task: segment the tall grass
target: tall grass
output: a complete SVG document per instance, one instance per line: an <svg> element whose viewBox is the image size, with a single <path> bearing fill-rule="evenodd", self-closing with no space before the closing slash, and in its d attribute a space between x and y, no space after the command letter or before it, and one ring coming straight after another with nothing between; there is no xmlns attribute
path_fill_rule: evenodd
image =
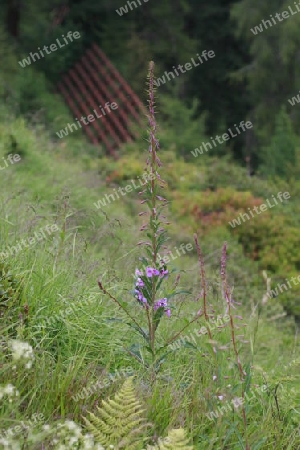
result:
<svg viewBox="0 0 300 450"><path fill-rule="evenodd" d="M213 258L213 268L205 263L205 251L210 243L198 240L193 252L170 262L166 270L156 258L159 207L152 203L156 188L151 183L147 186L149 195L150 213L149 221L150 246L141 247L136 235L144 223L143 216L131 217L121 201L113 203L108 211L96 211L93 204L106 189L94 169L88 169L75 159L66 160L59 148L52 154L41 148L47 144L28 130L23 135L24 157L21 165L1 173L1 218L0 225L1 249L13 245L17 240L30 238L43 225L56 223L60 231L7 258L4 263L15 278L17 288L9 292L11 315L1 316L0 414L2 434L24 421L35 436L33 440L21 431L12 435L13 443L6 448L39 449L60 447L54 440L59 434L58 424L72 420L82 427L82 437L86 432L83 418L89 410L95 412L102 399L112 395L120 388L129 367L134 372L136 389L145 407L148 420L152 425L148 438L152 445L171 428L185 428L196 449L282 449L295 450L299 448L299 405L300 395L297 375L299 368L296 357L299 346L290 320L281 319L285 327L277 327L275 322L269 321L265 310L273 305L262 305L262 295L252 288L250 274L245 276L238 296L242 304L231 303L237 290L230 270L237 272L239 280L242 275L230 258L239 248L229 239L226 279L220 240L216 239L212 246L221 250ZM151 282L145 296L149 306L148 311L133 294L135 269L144 267L168 271L169 277L147 277ZM207 326L219 315L229 314L231 321L222 326L173 348L171 344L188 335L192 329ZM10 346L11 339L26 342L33 348L34 360L28 369L24 356L13 361ZM156 173L157 133L150 101L150 173ZM167 249L184 241L193 242L193 238L174 223ZM218 260L223 262L219 267L220 277L213 290L208 288L208 281L213 275ZM142 249L152 249L146 255L148 261L139 261ZM9 384L14 385L20 395L11 392L2 390ZM200 279L198 275L197 256L202 249ZM43 421L32 423L33 414L43 414ZM132 209L142 212L136 195ZM92 393L77 400L83 391ZM26 125L18 123L20 135ZM76 448L68 445L65 438L64 448ZM100 381L98 389L89 389ZM163 164L158 173L163 177ZM168 303L155 303L166 298ZM77 448L85 448L83 440ZM90 189L93 181L97 189ZM160 186L160 177L155 182Z"/></svg>

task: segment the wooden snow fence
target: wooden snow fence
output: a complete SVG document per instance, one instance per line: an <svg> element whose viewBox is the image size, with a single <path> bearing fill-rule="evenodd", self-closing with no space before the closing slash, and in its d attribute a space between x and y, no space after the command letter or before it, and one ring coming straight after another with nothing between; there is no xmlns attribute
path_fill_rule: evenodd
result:
<svg viewBox="0 0 300 450"><path fill-rule="evenodd" d="M68 105L78 123L80 118L90 116L90 119L85 119L86 125L80 120L81 128L91 142L96 145L102 144L111 156L117 157L116 149L123 143L131 141L138 136L133 130L132 124L141 125L146 112L142 102L99 47L94 43L91 48L85 52L79 61L62 78L58 85L58 89ZM91 116L95 117L94 121Z"/></svg>

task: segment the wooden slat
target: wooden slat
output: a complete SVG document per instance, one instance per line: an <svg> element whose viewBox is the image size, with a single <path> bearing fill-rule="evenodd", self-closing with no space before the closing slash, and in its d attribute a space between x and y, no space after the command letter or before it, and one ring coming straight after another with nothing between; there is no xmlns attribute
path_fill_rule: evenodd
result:
<svg viewBox="0 0 300 450"><path fill-rule="evenodd" d="M124 85L124 88L126 91L142 111L146 111L142 103L134 92L128 84L119 73L112 64L101 49L94 43L93 48L103 61L105 66L107 67L120 84Z"/></svg>
<svg viewBox="0 0 300 450"><path fill-rule="evenodd" d="M102 105L104 105L105 101L98 89L93 86L92 82L89 76L84 70L83 64L79 62L75 65L76 70L80 73L80 74L82 78L89 87L93 93L95 97L100 103ZM114 122L116 119L113 110L109 115L105 116L108 119L102 122L105 124L103 125L107 127L111 134L111 135L115 136L115 141L116 139L119 146L122 142L116 134L111 126L110 122ZM121 135L122 134L124 139L126 140L130 139L130 137L126 131L122 127L118 127L120 128ZM91 68L91 73L93 72ZM108 99L105 100L108 101Z"/></svg>
<svg viewBox="0 0 300 450"><path fill-rule="evenodd" d="M122 125L119 121L115 113L112 119L112 120L115 126L120 132L125 140L131 142L132 140L129 133L128 132ZM82 59L84 66L88 68L95 82L99 81L98 82L98 86L101 86L101 80L96 76L95 72L91 66L90 65L86 57L83 57ZM101 93L102 89L97 89L99 90L93 93L98 97L101 104L105 102L104 98L103 98ZM120 111L121 114L124 115L124 113L121 108L120 110L119 109L115 111ZM88 78L86 82L89 82Z"/></svg>
<svg viewBox="0 0 300 450"><path fill-rule="evenodd" d="M142 120L140 115L134 108L128 100L123 93L123 89L124 89L123 85L125 81L123 79L123 83L120 82L120 86L116 87L116 83L112 80L107 71L104 70L102 66L99 62L94 56L91 49L87 51L87 55L89 55L97 68L97 69L101 74L106 83L112 87L113 87L115 97L121 99L127 105L130 112L135 118L138 121Z"/></svg>
<svg viewBox="0 0 300 450"><path fill-rule="evenodd" d="M66 89L64 87L62 82L58 82L58 88L59 90L62 94L69 106L71 110L76 116L80 117L81 114L73 100L70 96ZM92 132L88 127L84 127L83 129L86 133L90 139L93 144L96 145L99 143L98 141Z"/></svg>
<svg viewBox="0 0 300 450"><path fill-rule="evenodd" d="M74 96L78 103L79 107L83 110L86 115L89 115L90 112L86 105L82 100L77 91L73 86L69 79L65 76L64 79L65 85L67 85L67 86ZM105 143L110 152L114 151L113 150L111 144L102 130L98 127L98 132L101 138ZM91 124L87 125L82 124L85 127L90 127Z"/></svg>
<svg viewBox="0 0 300 450"><path fill-rule="evenodd" d="M124 142L132 142L132 137L136 137L139 135L132 126L134 122L142 125L142 114L147 115L147 110L128 84L97 45L93 44L92 48L88 50L69 72L65 75L58 86L68 105L73 113L80 118L81 115L80 110L87 116L93 113L90 110L98 109L98 101L103 107L106 102L116 102L118 106L117 110L112 110L110 113L102 114L101 122L97 122L97 117L87 125L82 124L82 128L87 134L92 143L96 145L102 141L109 153L115 157L117 156L115 150Z"/></svg>
<svg viewBox="0 0 300 450"><path fill-rule="evenodd" d="M74 81L75 83L81 91L81 92L87 100L90 105L91 108L93 109L97 108L97 104L93 102L93 100L88 92L83 85L82 81L80 80L75 72L75 69L71 69L69 73L71 77ZM109 132L117 142L120 146L122 142L114 132L107 121L104 115L104 121L100 117L102 125L104 123L104 127L108 129ZM101 128L98 123L94 125L95 131L101 132ZM91 124L95 124L93 123L98 120L97 116L94 122L91 122ZM92 113L90 110L90 114Z"/></svg>

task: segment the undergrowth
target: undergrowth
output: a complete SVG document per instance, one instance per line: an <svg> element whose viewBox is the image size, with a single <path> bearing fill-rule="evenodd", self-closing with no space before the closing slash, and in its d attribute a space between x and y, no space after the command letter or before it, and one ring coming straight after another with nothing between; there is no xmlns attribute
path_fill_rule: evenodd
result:
<svg viewBox="0 0 300 450"><path fill-rule="evenodd" d="M93 205L100 194L90 189L94 184L103 195L106 191L105 180L99 180L96 170L84 169L75 159L72 168L58 149L51 154L40 151L41 137L33 134L19 120L16 135L23 150L22 162L14 169L6 168L1 179L2 187L13 186L13 192L1 191L2 216L0 226L1 241L4 249L12 248L17 240L28 239L46 225L56 224L59 230L17 252L11 252L1 267L1 347L0 386L1 444L5 449L90 449L111 448L200 449L278 449L297 450L300 445L299 422L299 362L296 324L279 302L266 296L274 277L270 273L256 276L263 267L244 258L243 249L248 242L241 230L239 241L227 228L217 227L208 234L203 227L211 210L219 208L219 219L227 218L228 208L239 213L245 201L254 204L264 189L257 184L255 194L236 192L218 185L211 171L201 179L211 191L195 194L196 209L186 204L185 193L197 186L199 175L191 172L191 180L185 180L184 161L179 161L182 172L178 177L183 193L170 192L172 163L166 154L166 184L162 179L165 169L164 154L159 147L154 106L153 71L155 66L151 62L149 84L149 114L148 181L140 195L130 193L131 213L150 213L131 217L126 208L115 202L106 210L97 210ZM114 170L107 170L111 182L142 174L144 165L138 161L131 171L115 163ZM176 245L178 250L182 243L192 243L193 251L164 261ZM260 245L262 258L268 258L263 242L270 237L266 231ZM38 183L32 188L27 169ZM285 265L293 264L286 255ZM169 227L167 217L174 218Z"/></svg>

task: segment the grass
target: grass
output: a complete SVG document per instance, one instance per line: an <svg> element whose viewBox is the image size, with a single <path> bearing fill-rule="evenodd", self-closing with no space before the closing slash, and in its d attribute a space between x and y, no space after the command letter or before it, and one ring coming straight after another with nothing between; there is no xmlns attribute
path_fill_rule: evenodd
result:
<svg viewBox="0 0 300 450"><path fill-rule="evenodd" d="M0 189L1 219L0 224L1 248L10 247L20 240L34 236L34 232L46 225L57 224L59 231L7 258L5 262L22 288L21 305L12 293L13 310L15 319L14 328L7 319L1 322L2 342L0 373L1 385L13 384L20 393L11 403L2 399L0 405L1 429L5 430L42 412L45 424L52 425L61 421L72 420L84 427L83 416L95 409L102 399L114 395L125 378L119 377L79 402L74 399L77 393L123 368L132 368L138 393L145 406L147 418L152 424L150 439L165 436L170 428L185 427L196 449L246 449L246 433L249 449L298 449L300 445L298 405L300 400L298 380L299 364L291 364L298 354L297 325L292 317L275 318L284 312L281 304L274 298L265 307L261 301L266 288L258 264L244 257L242 246L228 230L217 228L200 238L200 243L205 260L206 278L213 283L208 297L217 314L225 314L225 307L216 275L220 264L223 239L228 241L228 282L234 289L235 300L242 303L233 314L243 316L243 320L235 319L248 343L238 342L238 350L247 375L244 387L246 392L258 385L266 388L244 404L247 421L246 432L243 424L241 408L211 420L207 415L235 397L241 397L241 385L231 349L228 354L221 348L231 342L230 327L213 332L214 345L219 349L215 357L207 335L198 337L195 343L182 345L173 352L169 347L154 383L146 366L138 364L132 353L146 360L147 354L136 332L124 323L126 315L100 291L97 282L99 277L112 296L122 299L137 320L142 321L143 312L130 293L133 287L133 274L139 263L140 249L137 244L140 225L138 197L136 191L112 203L102 212L93 205L108 192L105 176L114 173L110 189L141 173L145 159L142 152L135 166L127 167L118 162L95 159L85 154L84 159L74 154L71 144L49 142L46 135L31 130L19 120L9 126L14 127L23 159L20 163L1 171ZM166 286L168 290L177 273L181 274L179 287L191 291L173 298L171 319L163 317L156 336L159 344L185 325L202 306L201 287L193 230L187 217L182 222L172 204L167 214L171 220L169 248L192 242L195 250L170 262L169 270L175 269ZM166 178L170 183L166 195L176 187L184 198L198 185L199 169L203 172L203 190L211 181L206 158L195 171L195 164L172 158L166 153ZM7 346L10 338L17 338L33 346L35 358L33 366L27 370L21 365L14 369ZM185 329L182 336L187 336L196 326L200 329L207 322L202 318ZM263 180L255 186L257 196L263 193ZM27 448L42 449L41 441ZM180 183L172 186L172 172ZM49 449L49 438L44 438L44 443ZM160 156L164 164L165 156L162 151ZM6 154L3 144L1 157Z"/></svg>

